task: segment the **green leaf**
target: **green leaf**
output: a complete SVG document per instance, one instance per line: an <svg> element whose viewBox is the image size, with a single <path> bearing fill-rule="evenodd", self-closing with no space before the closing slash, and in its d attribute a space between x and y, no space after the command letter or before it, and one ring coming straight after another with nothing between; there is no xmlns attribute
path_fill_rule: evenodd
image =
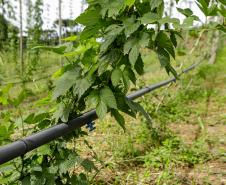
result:
<svg viewBox="0 0 226 185"><path fill-rule="evenodd" d="M124 3L124 0L119 0L115 1L102 1L101 3L102 9L100 13L101 13L102 17L105 17L107 13L108 18L109 17L113 17L114 18L119 15L122 10L124 10L125 6L126 7Z"/></svg>
<svg viewBox="0 0 226 185"><path fill-rule="evenodd" d="M88 101L88 104L95 106L98 104L100 97L99 96L99 92L97 90L93 90L88 96L87 103Z"/></svg>
<svg viewBox="0 0 226 185"><path fill-rule="evenodd" d="M133 5L134 5L134 4L136 0L125 0L125 4L130 7Z"/></svg>
<svg viewBox="0 0 226 185"><path fill-rule="evenodd" d="M76 20L76 22L85 26L92 26L97 24L98 23L99 23L101 17L98 10L89 8L87 9L86 9L84 13L80 14L80 16L76 18L75 22Z"/></svg>
<svg viewBox="0 0 226 185"><path fill-rule="evenodd" d="M36 171L36 173L31 175L30 181L30 185L44 185L46 180L45 177L40 173L42 172L37 173Z"/></svg>
<svg viewBox="0 0 226 185"><path fill-rule="evenodd" d="M2 140L3 141L10 138L10 136L8 132L7 127L3 125L0 125L0 142Z"/></svg>
<svg viewBox="0 0 226 185"><path fill-rule="evenodd" d="M151 24L157 22L161 17L156 13L149 12L145 14L144 13L143 17L140 18L140 19L143 25L144 24Z"/></svg>
<svg viewBox="0 0 226 185"><path fill-rule="evenodd" d="M70 154L67 158L62 161L59 166L59 172L60 174L64 174L68 172L69 170L75 166L76 159L76 155L74 154Z"/></svg>
<svg viewBox="0 0 226 185"><path fill-rule="evenodd" d="M1 165L0 168L0 173L4 173L4 174L12 172L14 169L15 171L15 167L13 163L5 163Z"/></svg>
<svg viewBox="0 0 226 185"><path fill-rule="evenodd" d="M33 123L36 123L44 120L49 117L49 113L45 112L43 113L39 113L35 115L33 119Z"/></svg>
<svg viewBox="0 0 226 185"><path fill-rule="evenodd" d="M106 86L100 90L100 97L101 101L103 101L108 107L112 108L117 109L117 105L115 97L112 91L109 87Z"/></svg>
<svg viewBox="0 0 226 185"><path fill-rule="evenodd" d="M170 39L176 49L177 46L177 41L175 33L172 31L170 31Z"/></svg>
<svg viewBox="0 0 226 185"><path fill-rule="evenodd" d="M96 25L89 26L85 27L85 28L82 32L80 36L81 41L82 40L85 40L91 37L94 37L99 31L101 27L101 26L100 24L96 24Z"/></svg>
<svg viewBox="0 0 226 185"><path fill-rule="evenodd" d="M141 23L139 22L141 21L136 21L135 17L132 17L125 19L123 22L125 28L125 32L126 36L129 36L133 33L139 28Z"/></svg>
<svg viewBox="0 0 226 185"><path fill-rule="evenodd" d="M157 51L158 55L158 56L161 66L165 68L167 73L169 74L170 71L175 77L176 78L178 79L178 77L177 73L173 67L171 66L170 61L170 57L168 53L164 49L160 48L159 47Z"/></svg>
<svg viewBox="0 0 226 185"><path fill-rule="evenodd" d="M224 0L217 0L220 2L224 5L226 6L226 1Z"/></svg>
<svg viewBox="0 0 226 185"><path fill-rule="evenodd" d="M119 83L121 79L123 74L122 73L121 69L119 68L115 68L117 69L114 69L111 75L111 80L114 87L116 87Z"/></svg>
<svg viewBox="0 0 226 185"><path fill-rule="evenodd" d="M146 119L151 125L152 121L149 114L147 113L141 105L128 99L126 99L127 105L135 112L140 112Z"/></svg>
<svg viewBox="0 0 226 185"><path fill-rule="evenodd" d="M117 37L117 35L119 35L123 30L125 28L116 24L112 24L114 25L110 25L105 31L106 31L106 34L104 38L104 41L101 46L100 51L102 53L106 52L111 44L112 44Z"/></svg>
<svg viewBox="0 0 226 185"><path fill-rule="evenodd" d="M31 50L42 49L46 51L50 51L55 53L58 54L63 55L65 51L67 48L67 46L63 45L61 46L37 46L32 48Z"/></svg>
<svg viewBox="0 0 226 185"><path fill-rule="evenodd" d="M54 89L52 97L53 99L57 99L59 96L64 95L65 95L66 92L75 84L77 80L80 75L80 69L79 67L75 67L75 68L71 70L64 73L55 83L55 89Z"/></svg>
<svg viewBox="0 0 226 185"><path fill-rule="evenodd" d="M150 2L151 10L152 10L159 7L159 6L163 4L163 0L151 0Z"/></svg>
<svg viewBox="0 0 226 185"><path fill-rule="evenodd" d="M104 53L105 52L106 52L109 46L113 43L117 36L118 35L111 35L105 38L103 39L105 39L104 44L103 42L100 48L100 52Z"/></svg>
<svg viewBox="0 0 226 185"><path fill-rule="evenodd" d="M108 36L110 35L114 36L112 35L118 35L123 31L124 27L116 24L111 24L113 25L108 26L105 31L106 31L106 32Z"/></svg>
<svg viewBox="0 0 226 185"><path fill-rule="evenodd" d="M33 122L35 115L36 114L32 113L28 115L24 120L25 123L29 124L33 124L35 122Z"/></svg>
<svg viewBox="0 0 226 185"><path fill-rule="evenodd" d="M127 73L123 73L123 77L124 91L125 93L128 92L130 85L130 79Z"/></svg>
<svg viewBox="0 0 226 185"><path fill-rule="evenodd" d="M99 119L103 119L107 113L107 106L104 102L100 100L97 106L96 111L97 115Z"/></svg>
<svg viewBox="0 0 226 185"><path fill-rule="evenodd" d="M89 183L85 175L86 174L81 173L81 174L78 175L80 176L75 176L75 175L70 178L70 181L72 185L88 185Z"/></svg>
<svg viewBox="0 0 226 185"><path fill-rule="evenodd" d="M135 64L134 67L134 68L139 75L143 75L144 73L144 65L141 55L139 55L138 59Z"/></svg>
<svg viewBox="0 0 226 185"><path fill-rule="evenodd" d="M124 118L117 110L113 109L111 111L112 117L113 115L115 119L118 123L123 129L125 132L125 119Z"/></svg>
<svg viewBox="0 0 226 185"><path fill-rule="evenodd" d="M216 26L217 29L225 33L226 33L226 26L222 25L221 26L220 24Z"/></svg>
<svg viewBox="0 0 226 185"><path fill-rule="evenodd" d="M208 16L208 9L210 1L211 0L200 0L196 1L196 3L200 9L204 14L206 16Z"/></svg>
<svg viewBox="0 0 226 185"><path fill-rule="evenodd" d="M212 4L208 9L208 16L217 16L218 14L218 5L216 4Z"/></svg>
<svg viewBox="0 0 226 185"><path fill-rule="evenodd" d="M185 9L177 8L178 11L185 16L188 17L192 15L193 15L193 13L191 9L187 8Z"/></svg>
<svg viewBox="0 0 226 185"><path fill-rule="evenodd" d="M175 57L175 52L174 47L171 40L168 37L163 31L160 31L157 36L156 38L157 44L160 48L164 48L167 52L171 54L174 59Z"/></svg>
<svg viewBox="0 0 226 185"><path fill-rule="evenodd" d="M127 105L126 101L125 94L117 94L117 101L118 109L123 112L129 115L134 118L136 118L136 114L131 110L130 111L130 107Z"/></svg>
<svg viewBox="0 0 226 185"><path fill-rule="evenodd" d="M98 170L92 161L91 161L87 159L86 159L84 160L83 160L81 164L86 171L88 172L92 172L92 170L94 170L98 171Z"/></svg>
<svg viewBox="0 0 226 185"><path fill-rule="evenodd" d="M172 23L175 29L178 29L180 26L180 20L176 18L172 18L168 16L165 17L161 19L160 18L158 22L161 24L167 24Z"/></svg>
<svg viewBox="0 0 226 185"><path fill-rule="evenodd" d="M129 40L124 44L124 48L123 49L124 55L128 54L129 52L129 59L131 64L134 65L139 55L139 50L142 46L143 48L147 46L148 46L150 38L149 34L145 33L141 33L143 34L140 34L138 38L127 39Z"/></svg>
<svg viewBox="0 0 226 185"><path fill-rule="evenodd" d="M162 48L158 48L158 50L157 51L159 60L162 67L165 67L170 64L170 57L168 53L163 49Z"/></svg>
<svg viewBox="0 0 226 185"><path fill-rule="evenodd" d="M31 184L30 180L30 176L26 176L26 177L22 179L21 183L23 184L21 185L30 185Z"/></svg>
<svg viewBox="0 0 226 185"><path fill-rule="evenodd" d="M61 40L72 42L72 41L76 41L78 37L75 35L73 36L71 36L63 39Z"/></svg>
<svg viewBox="0 0 226 185"><path fill-rule="evenodd" d="M196 19L196 18L192 16L193 17L189 17L184 20L182 26L183 29L187 29L193 26L194 19L195 21Z"/></svg>
<svg viewBox="0 0 226 185"><path fill-rule="evenodd" d="M129 54L129 60L132 66L134 66L139 56L139 49L137 45L134 45L131 50Z"/></svg>
<svg viewBox="0 0 226 185"><path fill-rule="evenodd" d="M163 1L164 0L159 0L163 2L163 3L162 3L157 7L157 11L158 15L162 18L164 13L165 7L165 5Z"/></svg>
<svg viewBox="0 0 226 185"><path fill-rule="evenodd" d="M123 48L124 55L128 54L133 46L137 44L137 39L129 39L124 45L124 50Z"/></svg>
<svg viewBox="0 0 226 185"><path fill-rule="evenodd" d="M49 145L45 144L47 145L44 145L38 148L37 151L37 155L41 156L46 155L51 155L52 153L52 151Z"/></svg>
<svg viewBox="0 0 226 185"><path fill-rule="evenodd" d="M77 80L75 85L73 89L73 93L74 95L78 95L78 99L80 99L86 91L90 88L94 81L92 78L93 77L87 76L85 77Z"/></svg>
<svg viewBox="0 0 226 185"><path fill-rule="evenodd" d="M71 107L64 104L65 103L60 103L58 106L58 107L57 111L53 114L53 119L57 120L56 121L57 123L59 119L62 119L60 120L64 122L64 123L68 121L69 114L71 110Z"/></svg>
<svg viewBox="0 0 226 185"><path fill-rule="evenodd" d="M143 48L147 46L148 46L150 38L149 34L144 32L145 33L143 33L140 35L138 43L139 47L143 47Z"/></svg>
<svg viewBox="0 0 226 185"><path fill-rule="evenodd" d="M133 83L135 86L136 84L136 77L134 73L131 68L127 67L126 66L123 72L123 75L128 77Z"/></svg>
<svg viewBox="0 0 226 185"><path fill-rule="evenodd" d="M224 7L224 5L221 5L218 10L220 14L224 17L226 17L226 5ZM225 5L226 3L225 1Z"/></svg>

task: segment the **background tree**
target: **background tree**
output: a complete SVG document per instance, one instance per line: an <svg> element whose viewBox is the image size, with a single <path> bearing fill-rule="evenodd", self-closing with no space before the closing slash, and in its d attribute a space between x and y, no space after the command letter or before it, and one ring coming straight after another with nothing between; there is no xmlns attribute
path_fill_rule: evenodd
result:
<svg viewBox="0 0 226 185"><path fill-rule="evenodd" d="M2 13L1 15L0 13L0 50L3 49L4 44L8 37L8 25L7 21Z"/></svg>
<svg viewBox="0 0 226 185"><path fill-rule="evenodd" d="M78 24L72 19L61 19L61 37L66 37L72 35L76 35L79 30L78 29ZM54 21L54 27L56 27L54 28L59 27L59 22L60 22L58 19Z"/></svg>
<svg viewBox="0 0 226 185"><path fill-rule="evenodd" d="M30 45L31 45L32 39L32 32L33 24L32 26L33 18L33 4L31 0L27 0L26 2L27 10L26 15L27 13L27 20L26 18L27 28L27 44L26 42L28 49Z"/></svg>
<svg viewBox="0 0 226 185"><path fill-rule="evenodd" d="M14 30L15 26L13 27L11 23L10 24L10 20L14 19L15 21L15 13L14 9L10 0L0 0L0 42L1 40L0 47L1 47L0 49L3 49L3 45L5 49L6 47L8 42L10 32Z"/></svg>
<svg viewBox="0 0 226 185"><path fill-rule="evenodd" d="M33 35L34 45L36 45L40 44L41 37L42 33L43 20L42 19L43 5L43 1L41 0L36 0L34 7L34 22L35 22L33 30Z"/></svg>
<svg viewBox="0 0 226 185"><path fill-rule="evenodd" d="M42 40L43 26L43 21L42 17L43 9L43 1L41 0L37 0L34 2L34 6L31 0L28 0L27 3L27 13L28 11L27 18L27 45L28 49L32 48L35 46L42 44ZM28 59L29 63L27 71L27 77L31 76L32 74L32 72L36 71L37 66L39 61L40 52L37 50L29 50L28 53Z"/></svg>

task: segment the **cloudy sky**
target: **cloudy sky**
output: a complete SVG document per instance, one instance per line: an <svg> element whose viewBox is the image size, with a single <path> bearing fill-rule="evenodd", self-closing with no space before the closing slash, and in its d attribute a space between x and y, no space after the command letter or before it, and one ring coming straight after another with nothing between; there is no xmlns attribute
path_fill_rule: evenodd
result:
<svg viewBox="0 0 226 185"><path fill-rule="evenodd" d="M43 0L44 5L43 7L43 11L44 29L49 29L53 27L53 23L58 17L58 0ZM65 19L71 18L72 19L76 18L81 12L82 8L81 4L81 0L62 0L62 18ZM178 6L177 7L186 8L190 7L193 11L195 15L197 15L204 23L205 18L197 6L194 2L194 0L181 0ZM24 28L26 28L26 0L22 0L23 2L23 16ZM173 15L173 16L181 19L181 21L184 17L176 11L176 6L175 8L174 6ZM17 12L17 16L15 17L19 18L18 3L18 1L12 0L14 2L13 4L15 8L16 6ZM165 2L169 2L169 0L165 0ZM15 24L18 24L18 20L17 23Z"/></svg>
<svg viewBox="0 0 226 185"><path fill-rule="evenodd" d="M59 13L58 9L59 7L58 0L43 0L43 5L44 3L43 9L43 13L44 29L48 29L53 28L53 23L57 18L58 20ZM81 0L62 0L62 18L65 19L69 19L67 18L73 19L77 17L81 12L82 7L81 2ZM22 6L23 12L23 26L25 30L26 28L26 23L27 15L26 17L27 12L26 7L27 0L22 0L23 4L23 8ZM19 2L14 0L12 0L12 4L14 7L16 11L16 18L19 19ZM14 21L14 23L18 25L19 24L19 20ZM32 0L34 1L36 0Z"/></svg>

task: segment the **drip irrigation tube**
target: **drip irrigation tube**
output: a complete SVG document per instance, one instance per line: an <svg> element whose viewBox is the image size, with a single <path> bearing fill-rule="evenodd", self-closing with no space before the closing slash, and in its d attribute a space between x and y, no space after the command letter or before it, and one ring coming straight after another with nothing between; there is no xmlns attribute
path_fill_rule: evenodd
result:
<svg viewBox="0 0 226 185"><path fill-rule="evenodd" d="M79 128L85 125L90 122L95 120L98 118L95 110L91 110L72 120L67 123L62 123L44 130L32 135L19 140L10 144L1 147L0 150L0 164L6 163L7 162L15 158L23 155L30 151L50 142L58 138L66 135L74 130L74 129ZM127 96L128 99L133 100L159 88L167 85L173 82L176 82L176 78L171 78L171 79L164 81L160 82L160 83L148 86L133 93ZM200 62L195 64L194 64L181 72L179 76L190 71L200 64Z"/></svg>

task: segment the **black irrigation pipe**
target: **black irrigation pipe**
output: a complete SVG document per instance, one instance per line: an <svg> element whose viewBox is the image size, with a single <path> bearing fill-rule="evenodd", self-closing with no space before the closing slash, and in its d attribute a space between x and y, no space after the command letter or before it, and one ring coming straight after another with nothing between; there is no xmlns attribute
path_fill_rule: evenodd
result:
<svg viewBox="0 0 226 185"><path fill-rule="evenodd" d="M22 156L28 152L52 141L58 138L66 135L74 130L74 129L79 128L97 119L98 118L95 110L91 110L72 120L67 123L62 123L44 130L32 135L19 140L10 144L1 147L0 150L0 164L3 164L17 157ZM159 88L167 85L173 82L176 82L176 78L171 78L171 79L164 81L160 82L160 83L148 86L133 93L127 96L128 99L133 100L146 94ZM200 64L200 62L198 63L193 65L182 71L179 75L181 75L195 68L196 66Z"/></svg>

